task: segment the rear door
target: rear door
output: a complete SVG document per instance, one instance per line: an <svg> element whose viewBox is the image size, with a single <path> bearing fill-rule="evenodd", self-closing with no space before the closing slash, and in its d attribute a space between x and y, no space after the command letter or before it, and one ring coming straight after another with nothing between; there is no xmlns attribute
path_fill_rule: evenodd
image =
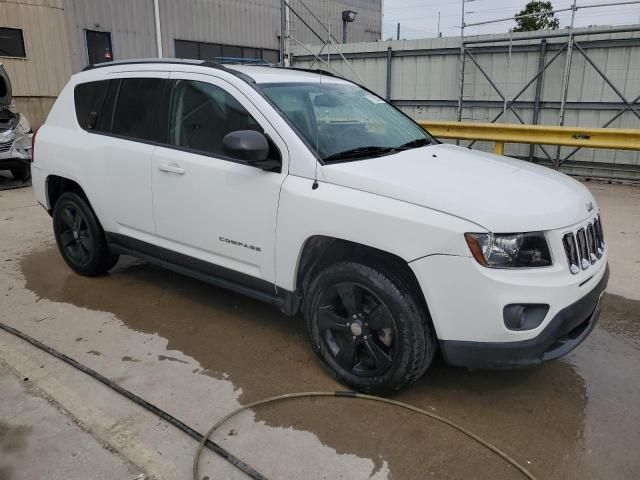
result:
<svg viewBox="0 0 640 480"><path fill-rule="evenodd" d="M151 185L151 168L152 156L155 146L166 138L166 114L169 103L170 85L167 72L129 72L109 75L110 88L98 121L103 128L92 127L92 122L97 121L89 114L88 124L83 127L87 130L87 140L80 143L90 149L91 168L87 173L91 183L92 202L106 231L154 244L155 232Z"/></svg>
<svg viewBox="0 0 640 480"><path fill-rule="evenodd" d="M154 154L152 173L154 211L158 240L165 248L219 267L210 273L236 281L258 289L274 290L274 254L276 219L280 189L288 167L286 146L276 131L256 107L235 87L226 81L209 75L172 72L171 77L175 81L169 127L169 146L157 148ZM222 138L233 130L260 130L271 139L271 158L279 158L282 163L281 172L264 171L224 155L222 151Z"/></svg>

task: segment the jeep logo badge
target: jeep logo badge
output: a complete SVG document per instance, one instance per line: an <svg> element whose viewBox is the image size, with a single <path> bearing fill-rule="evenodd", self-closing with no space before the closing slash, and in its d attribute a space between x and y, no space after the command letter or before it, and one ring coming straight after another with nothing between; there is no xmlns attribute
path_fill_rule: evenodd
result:
<svg viewBox="0 0 640 480"><path fill-rule="evenodd" d="M585 204L588 212L590 212L594 209L594 205L593 202L589 202Z"/></svg>

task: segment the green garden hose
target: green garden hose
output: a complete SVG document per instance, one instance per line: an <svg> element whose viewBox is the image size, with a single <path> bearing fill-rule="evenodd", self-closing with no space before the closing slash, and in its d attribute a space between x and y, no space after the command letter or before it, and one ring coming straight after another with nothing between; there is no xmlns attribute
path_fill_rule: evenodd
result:
<svg viewBox="0 0 640 480"><path fill-rule="evenodd" d="M336 397L367 400L396 406L431 418L451 427L477 442L501 458L522 473L528 480L536 480L536 477L523 466L506 453L494 445L454 422L441 416L406 403L391 399L348 391L338 391L334 392L305 392L285 394L271 397L248 404L233 411L224 417L214 425L209 430L203 437L196 451L193 464L193 480L200 480L199 471L199 460L206 442L222 425L245 410L282 400L313 397Z"/></svg>

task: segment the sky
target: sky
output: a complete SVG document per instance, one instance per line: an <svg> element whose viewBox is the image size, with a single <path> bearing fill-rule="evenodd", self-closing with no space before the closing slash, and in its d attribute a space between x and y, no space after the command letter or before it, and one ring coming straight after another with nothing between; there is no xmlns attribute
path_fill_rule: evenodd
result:
<svg viewBox="0 0 640 480"><path fill-rule="evenodd" d="M401 25L400 38L410 39L436 37L438 30L438 11L440 11L440 30L443 36L456 36L460 35L461 15L461 0L383 0L384 9L383 26L383 39L396 38L396 26L399 21ZM632 5L623 5L584 9L576 12L576 26L636 24L640 22L640 3ZM524 8L528 0L466 0L465 9L468 13L465 17L466 24L488 20L511 17ZM474 27L465 28L465 35L488 33L505 33L515 26L515 21L509 21ZM556 14L562 28L570 24L571 11ZM551 0L555 10L569 7L573 0ZM615 3L615 0L577 0L577 6L590 4Z"/></svg>

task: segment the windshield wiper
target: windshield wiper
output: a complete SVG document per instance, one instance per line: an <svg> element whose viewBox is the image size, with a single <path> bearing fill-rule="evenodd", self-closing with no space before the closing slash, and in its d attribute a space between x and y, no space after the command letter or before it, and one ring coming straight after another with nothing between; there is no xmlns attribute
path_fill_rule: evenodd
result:
<svg viewBox="0 0 640 480"><path fill-rule="evenodd" d="M426 137L422 138L415 139L404 144L403 144L396 148L396 150L405 150L415 148L417 148L428 145L432 143L432 139Z"/></svg>
<svg viewBox="0 0 640 480"><path fill-rule="evenodd" d="M371 146L364 146L351 149L336 153L323 158L324 161L328 161L348 159L366 158L364 157L383 155L396 150L394 147Z"/></svg>

